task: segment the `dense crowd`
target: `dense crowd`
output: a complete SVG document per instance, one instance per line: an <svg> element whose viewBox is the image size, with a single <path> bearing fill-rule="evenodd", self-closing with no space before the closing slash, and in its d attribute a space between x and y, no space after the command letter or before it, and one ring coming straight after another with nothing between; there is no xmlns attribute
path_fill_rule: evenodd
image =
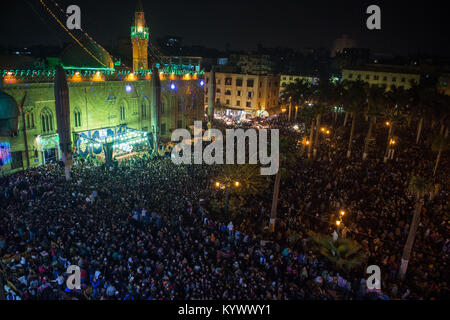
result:
<svg viewBox="0 0 450 320"><path fill-rule="evenodd" d="M365 267L374 263L382 268L382 290L385 298L424 299L448 297L448 255L450 247L448 235L448 186L444 183L432 200L425 201L422 217L406 279L400 282L397 276L402 250L408 233L414 202L406 189L411 172L428 171L426 154L412 145L402 148L394 161L385 164L372 154L371 160L363 162L355 156L346 160L344 145L337 137L321 144L317 161L299 161L288 168L290 173L282 182L276 231L273 235L257 228L255 221L266 220L270 213L271 187L249 201L248 205L254 208L250 215L240 216L233 222L216 220L210 215L207 200L218 195L211 193L211 166L177 166L167 157L154 158L139 156L113 166L84 163L73 166L71 182L65 182L63 170L59 165L42 166L0 179L0 254L3 258L3 275L9 282L7 298L34 299L118 299L123 300L158 299L366 299L381 295L367 290ZM362 246L367 258L364 264L352 270L338 269L312 250L307 234L309 230L330 233L334 230L332 215L344 208L348 213L342 235L357 240ZM80 265L82 290L66 289L66 268L71 265ZM448 183L448 172L442 170L441 180Z"/></svg>

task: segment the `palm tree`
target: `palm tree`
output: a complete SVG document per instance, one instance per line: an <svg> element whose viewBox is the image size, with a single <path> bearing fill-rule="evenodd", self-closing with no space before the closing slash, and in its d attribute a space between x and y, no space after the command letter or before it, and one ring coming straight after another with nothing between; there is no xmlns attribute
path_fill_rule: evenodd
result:
<svg viewBox="0 0 450 320"><path fill-rule="evenodd" d="M310 232L309 235L313 243L313 250L326 258L340 269L344 268L347 269L351 269L363 263L365 258L360 245L355 241L341 237L334 241L331 236L322 234L317 234Z"/></svg>
<svg viewBox="0 0 450 320"><path fill-rule="evenodd" d="M322 115L328 113L330 109L330 104L335 102L336 96L336 90L334 85L328 78L319 80L318 88L313 92L314 98L314 103L315 101L314 107L316 114L316 132L315 139L313 147L313 158L315 158L317 154L319 143L319 136L318 131L320 128L320 124Z"/></svg>
<svg viewBox="0 0 450 320"><path fill-rule="evenodd" d="M369 120L369 127L365 141L364 149L362 159L365 160L367 159L368 153L369 144L372 137L373 128L376 122L376 118L379 114L381 109L384 104L385 96L385 87L381 86L374 85L372 86L366 85L365 88L366 93L368 102L366 110L366 115Z"/></svg>
<svg viewBox="0 0 450 320"><path fill-rule="evenodd" d="M351 154L351 150L354 133L355 125L357 116L363 109L366 102L366 97L364 89L364 81L344 81L343 86L347 89L343 99L344 107L346 114L350 114L352 118L352 122L348 146L347 154L347 158L350 158Z"/></svg>
<svg viewBox="0 0 450 320"><path fill-rule="evenodd" d="M440 135L435 137L431 146L432 150L433 151L438 153L437 156L435 166L433 172L433 176L435 176L437 171L438 165L439 164L442 152L443 152L449 149L450 145L450 140L449 138L442 135Z"/></svg>
<svg viewBox="0 0 450 320"><path fill-rule="evenodd" d="M248 164L244 165L228 165L227 164L219 166L219 171L216 180L214 183L215 187L223 189L225 193L224 209L226 217L229 219L228 213L229 198L230 194L237 195L241 203L245 202L246 197L255 195L267 188L267 180L264 176L260 175L260 168L256 165L252 165ZM239 206L236 208L232 208L231 213L231 217L238 208Z"/></svg>
<svg viewBox="0 0 450 320"><path fill-rule="evenodd" d="M290 122L292 112L292 108L293 104L296 107L303 105L311 98L312 91L311 87L311 83L310 83L304 79L297 79L296 81L287 85L281 94L281 101L285 102L289 101L289 111L288 118Z"/></svg>
<svg viewBox="0 0 450 320"><path fill-rule="evenodd" d="M408 109L409 95L408 91L400 87L391 86L390 90L386 94L386 104L382 112L389 128L387 139L387 144L384 158L384 162L387 162L388 158L389 151L391 147L391 140L394 135L396 125L401 123L404 118L406 113L405 111Z"/></svg>
<svg viewBox="0 0 450 320"><path fill-rule="evenodd" d="M409 261L415 238L420 218L420 213L422 209L423 199L425 195L431 191L432 185L426 178L419 176L412 176L409 184L408 189L415 197L415 207L412 222L408 233L408 237L403 251L399 273L399 278L404 279Z"/></svg>
<svg viewBox="0 0 450 320"><path fill-rule="evenodd" d="M280 182L281 178L285 175L286 169L282 166L286 166L295 162L298 158L298 151L295 147L297 142L291 137L280 137L280 156L279 169L276 175L274 185L274 189L272 203L269 231L274 232L276 218L277 216L277 210L279 195Z"/></svg>

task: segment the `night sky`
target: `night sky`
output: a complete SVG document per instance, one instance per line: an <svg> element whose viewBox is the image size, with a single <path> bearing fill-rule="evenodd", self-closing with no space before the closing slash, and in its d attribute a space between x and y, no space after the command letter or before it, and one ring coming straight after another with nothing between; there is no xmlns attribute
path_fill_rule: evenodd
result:
<svg viewBox="0 0 450 320"><path fill-rule="evenodd" d="M265 47L282 46L297 49L308 47L331 47L333 40L345 33L355 40L359 47L369 47L373 52L400 54L430 53L450 56L450 45L448 34L448 19L442 3L435 1L421 1L422 4L404 0L378 1L353 0L337 1L333 0L295 1L278 0L274 1L234 0L221 1L211 0L182 1L178 0L142 0L151 35L154 39L166 35L177 35L183 37L183 45L200 45L224 50L227 42L232 50L251 50L256 48L257 43L262 43ZM51 30L57 28L49 14L45 15L38 0L2 0L0 6L1 23L0 30L0 45L23 46L38 44L56 44L60 41L67 42L68 38L61 38L61 34ZM112 46L120 36L128 36L137 0L56 0L63 7L73 4L80 5L82 16L82 27L100 43L106 46ZM366 28L366 7L371 4L380 5L382 12L382 31L371 31ZM40 9L41 19L27 2L32 2L34 7Z"/></svg>

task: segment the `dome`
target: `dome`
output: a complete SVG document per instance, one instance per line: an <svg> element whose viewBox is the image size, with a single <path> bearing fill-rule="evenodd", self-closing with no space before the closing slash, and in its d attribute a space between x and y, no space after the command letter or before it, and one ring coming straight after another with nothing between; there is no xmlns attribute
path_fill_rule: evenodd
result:
<svg viewBox="0 0 450 320"><path fill-rule="evenodd" d="M61 62L64 67L89 69L108 68L114 68L113 60L108 52L100 46L96 44L85 36L78 40L84 47L83 49L78 43L71 44L65 48L61 55ZM86 47L87 51L84 49ZM89 51L90 53L86 52Z"/></svg>
<svg viewBox="0 0 450 320"><path fill-rule="evenodd" d="M3 91L2 84L3 79L0 79L0 136L9 136L18 131L18 127L19 109L17 103L13 97Z"/></svg>

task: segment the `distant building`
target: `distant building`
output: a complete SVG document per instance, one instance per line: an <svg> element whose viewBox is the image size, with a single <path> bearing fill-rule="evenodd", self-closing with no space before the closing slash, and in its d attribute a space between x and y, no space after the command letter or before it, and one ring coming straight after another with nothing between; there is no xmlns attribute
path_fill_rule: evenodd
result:
<svg viewBox="0 0 450 320"><path fill-rule="evenodd" d="M309 75L289 75L283 74L281 75L280 76L280 88L279 92L280 96L283 91L284 91L285 87L294 82L304 80L314 85L314 84L318 84L319 78L315 76Z"/></svg>
<svg viewBox="0 0 450 320"><path fill-rule="evenodd" d="M253 54L231 54L229 60L230 64L234 65L238 67L241 73L259 75L267 75L272 73L272 65L270 55L266 54Z"/></svg>
<svg viewBox="0 0 450 320"><path fill-rule="evenodd" d="M250 113L255 117L260 110L270 110L278 107L279 89L279 76L271 75L252 75L232 73L216 73L216 109L222 109L229 112L233 111L244 111ZM208 98L208 91L209 73L205 73L206 84L205 85L205 107L207 106Z"/></svg>
<svg viewBox="0 0 450 320"><path fill-rule="evenodd" d="M438 91L446 95L450 95L450 74L442 74L439 78L437 83Z"/></svg>
<svg viewBox="0 0 450 320"><path fill-rule="evenodd" d="M366 65L362 66L345 68L342 71L342 76L341 81L347 80L352 81L360 80L368 83L371 85L385 85L387 90L389 90L391 86L403 87L404 89L408 89L412 87L413 83L419 83L420 79L420 73L418 69L401 66L387 65Z"/></svg>

